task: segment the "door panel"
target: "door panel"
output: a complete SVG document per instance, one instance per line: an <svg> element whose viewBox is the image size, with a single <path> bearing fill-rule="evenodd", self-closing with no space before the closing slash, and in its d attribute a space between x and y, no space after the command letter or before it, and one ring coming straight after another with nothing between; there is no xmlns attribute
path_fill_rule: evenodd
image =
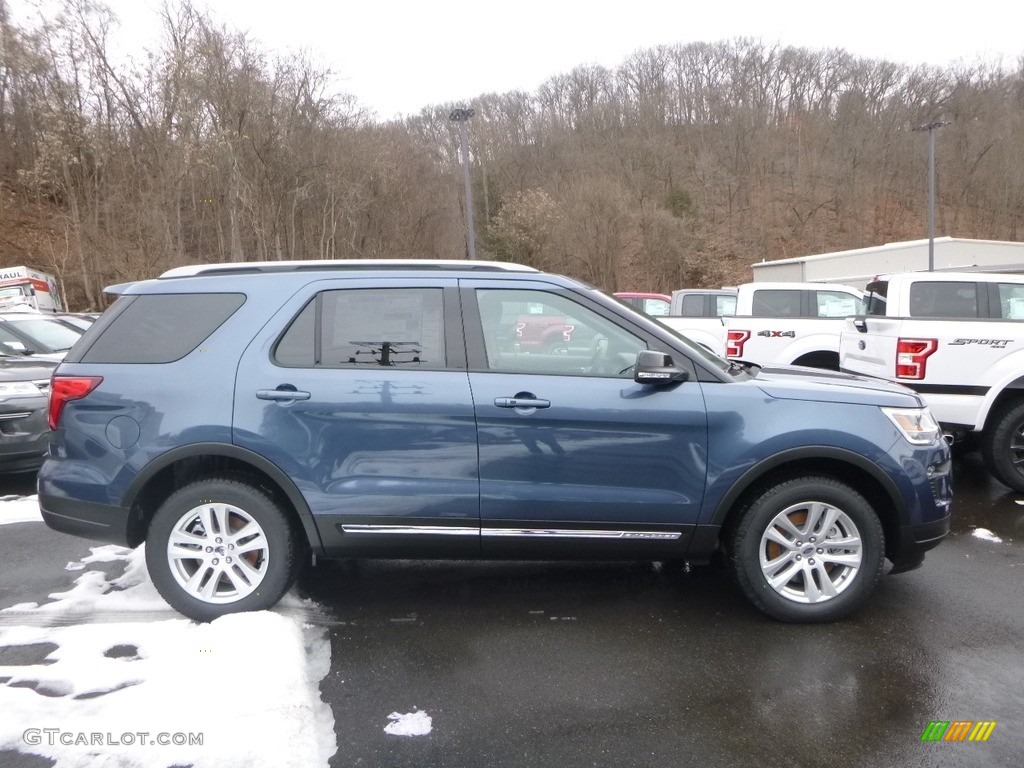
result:
<svg viewBox="0 0 1024 768"><path fill-rule="evenodd" d="M634 384L629 363L647 343L641 336L572 296L546 294L542 285L532 295L524 288L507 292L487 281L462 281L464 310L467 324L483 321L478 333L467 333L468 339L482 339L482 351L469 346L470 378L479 433L482 545L484 555L542 556L547 553L634 557L668 552L681 553L696 522L704 492L707 421L700 385L694 381L663 388ZM561 349L518 348L507 331L524 311L571 326L570 339Z"/></svg>
<svg viewBox="0 0 1024 768"><path fill-rule="evenodd" d="M292 299L251 344L238 367L234 430L235 443L266 456L294 479L310 507L329 554L401 556L472 556L479 552L479 488L475 423L467 374L458 354L453 367L444 351L444 326L458 316L457 298L437 300L454 282L441 279L412 286L400 280L389 281L386 299L370 311L365 302L379 298L382 280L323 280ZM436 290L428 302L405 291Z"/></svg>

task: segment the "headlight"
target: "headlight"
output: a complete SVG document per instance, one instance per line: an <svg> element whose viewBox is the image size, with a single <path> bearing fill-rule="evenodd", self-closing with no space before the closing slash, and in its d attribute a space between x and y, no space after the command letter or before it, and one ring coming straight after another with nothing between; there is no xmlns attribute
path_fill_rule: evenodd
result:
<svg viewBox="0 0 1024 768"><path fill-rule="evenodd" d="M24 381L26 382L6 382L0 383L0 400L14 397L37 396L41 394L41 390L32 382Z"/></svg>
<svg viewBox="0 0 1024 768"><path fill-rule="evenodd" d="M930 412L928 408L884 408L880 408L884 413L910 443L920 445L929 444L935 441L940 433L940 429Z"/></svg>

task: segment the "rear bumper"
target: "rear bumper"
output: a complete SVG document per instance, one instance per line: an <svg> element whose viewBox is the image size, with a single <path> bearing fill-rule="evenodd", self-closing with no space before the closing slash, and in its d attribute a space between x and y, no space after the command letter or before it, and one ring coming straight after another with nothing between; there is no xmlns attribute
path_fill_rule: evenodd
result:
<svg viewBox="0 0 1024 768"><path fill-rule="evenodd" d="M128 546L127 529L130 509L122 507L69 499L40 493L39 502L42 519L47 526L54 530L64 533L94 540Z"/></svg>

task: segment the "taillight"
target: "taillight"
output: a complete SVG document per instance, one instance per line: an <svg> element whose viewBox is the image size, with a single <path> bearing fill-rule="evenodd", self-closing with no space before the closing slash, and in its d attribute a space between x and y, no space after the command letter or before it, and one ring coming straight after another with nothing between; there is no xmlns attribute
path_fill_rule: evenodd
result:
<svg viewBox="0 0 1024 768"><path fill-rule="evenodd" d="M65 404L73 400L81 399L93 391L102 381L102 377L94 376L77 377L73 376L53 376L50 389L48 419L49 429L56 430Z"/></svg>
<svg viewBox="0 0 1024 768"><path fill-rule="evenodd" d="M925 378L927 358L937 350L937 339L907 339L901 338L897 340L896 368L895 372L897 378L920 380Z"/></svg>
<svg viewBox="0 0 1024 768"><path fill-rule="evenodd" d="M727 357L732 357L737 358L742 356L744 344L751 337L751 332L746 330L729 330L727 334L727 340L726 353Z"/></svg>

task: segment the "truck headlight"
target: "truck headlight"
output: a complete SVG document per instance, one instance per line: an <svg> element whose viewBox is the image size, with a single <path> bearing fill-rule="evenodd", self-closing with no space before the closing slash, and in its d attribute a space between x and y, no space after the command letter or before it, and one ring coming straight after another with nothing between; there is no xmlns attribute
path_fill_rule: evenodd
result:
<svg viewBox="0 0 1024 768"><path fill-rule="evenodd" d="M0 400L4 400L14 397L37 396L41 394L40 390L33 382L6 382L0 383Z"/></svg>
<svg viewBox="0 0 1024 768"><path fill-rule="evenodd" d="M929 444L935 441L940 434L940 429L928 408L893 408L881 407L882 411L910 443L921 445Z"/></svg>

